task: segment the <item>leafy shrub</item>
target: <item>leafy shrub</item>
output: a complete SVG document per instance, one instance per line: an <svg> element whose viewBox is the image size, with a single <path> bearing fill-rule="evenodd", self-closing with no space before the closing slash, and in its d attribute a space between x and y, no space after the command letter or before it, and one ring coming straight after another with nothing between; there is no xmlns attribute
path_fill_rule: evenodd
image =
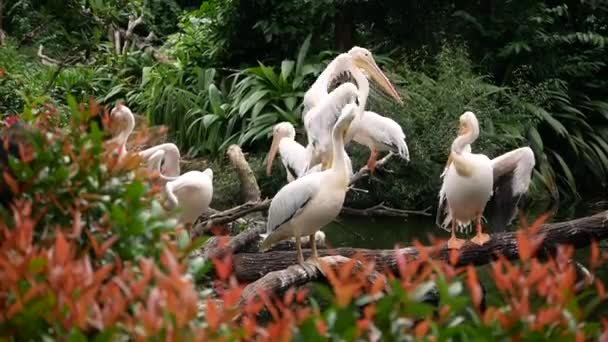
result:
<svg viewBox="0 0 608 342"><path fill-rule="evenodd" d="M21 112L24 108L26 104L36 99L42 100L43 99L48 100L45 91L49 77L49 72L47 68L40 64L32 57L20 53L10 41L8 45L0 47L0 70L2 70L0 77L0 114L16 114Z"/></svg>
<svg viewBox="0 0 608 342"><path fill-rule="evenodd" d="M431 254L433 247L414 243L420 257L406 260L404 254L398 254L396 267L384 275L374 273L374 268L357 256L336 266L320 263L329 285L318 284L301 288L292 288L278 295L261 292L235 309L243 291L231 273L232 258L228 256L214 262L220 290L217 298L206 299L204 303L205 320L206 324L200 333L205 340L257 339L307 341L340 340L352 341L365 340L423 341L448 340L500 340L515 339L525 341L547 340L553 338L564 340L604 338L608 333L608 327L604 321L600 326L602 306L607 300L603 282L599 279L579 279L572 260L573 248L559 247L556 256L543 261L531 256L540 245L529 233L537 230L543 218L516 233L521 259L514 262L500 257L489 266L490 280L482 285L481 274L473 266L455 267L451 263L434 259ZM589 264L594 271L608 260L608 255L600 253L597 244L592 244ZM490 288L495 292L491 295L484 288Z"/></svg>
<svg viewBox="0 0 608 342"><path fill-rule="evenodd" d="M540 1L528 4L513 2L500 2L495 11L498 15L476 17L466 11L459 11L455 14L465 23L464 28L480 46L475 49L481 54L482 66L496 74L499 81L509 85L522 79L532 84L539 84L547 89L544 101L526 105L527 110L538 118L539 124L529 130L530 143L539 155L542 173L559 187L559 193L567 199L578 199L582 189L594 191L607 188L608 170L608 110L606 72L606 48L608 41L608 6L600 2L586 2L550 5Z"/></svg>
<svg viewBox="0 0 608 342"><path fill-rule="evenodd" d="M129 336L162 336L175 339L193 338L197 307L197 294L192 283L185 277L186 265L182 259L187 253L188 242L174 242L181 233L175 230L175 220L167 219L155 197L159 190L150 180L146 171L140 171L138 157L130 156L120 162L113 146L102 143L103 132L89 119L103 113L97 105L79 106L70 98L70 122L66 129L59 128L55 121L58 113L50 107L33 118L31 129L5 136L13 143L21 143L19 158L9 157L10 170L2 169L3 183L14 193L11 208L2 208L0 259L0 335L17 339L66 338L81 340L88 337L103 341Z"/></svg>
<svg viewBox="0 0 608 342"><path fill-rule="evenodd" d="M174 140L182 147L194 154L207 153L215 157L222 154L230 144L250 145L255 142L267 138L273 125L281 121L290 121L296 124L300 123L301 103L305 89L319 70L318 65L307 60L307 53L310 41L308 36L299 51L296 61L286 60L281 63L281 73L276 73L273 68L261 64L257 67L244 69L221 79L216 69L189 68L182 65L159 65L144 69L141 89L128 95L127 100L135 104L135 108L148 113L152 123L167 125L172 132Z"/></svg>
<svg viewBox="0 0 608 342"><path fill-rule="evenodd" d="M307 54L309 49L311 36L309 35L299 49L296 61L290 60L282 61L279 73L275 72L274 68L266 66L260 62L258 67L248 68L241 72L242 77L235 86L232 107L232 111L245 119L244 129L239 132L238 144L246 145L268 136L276 123L287 121L297 126L302 126L301 114L303 97L308 85L312 83L313 77L319 74L320 70L319 65L306 63Z"/></svg>
<svg viewBox="0 0 608 342"><path fill-rule="evenodd" d="M388 75L397 84L397 88L405 100L403 106L381 96L370 95L370 110L394 119L403 127L412 161L408 164L395 157L385 166L395 174L381 174L381 179L370 182L369 186L359 185L371 189L370 194L350 193L349 200L361 205L373 205L383 201L397 207L423 208L435 204L440 183L440 175L444 168L452 141L455 139L459 115L468 110L473 111L479 119L481 131L480 137L473 147L475 151L483 152L492 158L515 147L528 144L523 134L534 118L521 107L508 88L495 86L472 70L472 66L464 48L445 46L434 63L426 65L422 70L415 70L405 62ZM353 143L350 148L354 169L362 166L369 155L368 149Z"/></svg>

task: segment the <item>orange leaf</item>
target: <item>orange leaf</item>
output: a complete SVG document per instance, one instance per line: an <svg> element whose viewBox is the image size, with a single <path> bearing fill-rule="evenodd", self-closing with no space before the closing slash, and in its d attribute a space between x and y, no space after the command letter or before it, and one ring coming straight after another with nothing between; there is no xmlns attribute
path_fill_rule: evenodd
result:
<svg viewBox="0 0 608 342"><path fill-rule="evenodd" d="M118 239L118 237L116 236L112 236L112 237L105 241L101 246L99 251L101 256L102 255L103 255L107 249L111 247Z"/></svg>
<svg viewBox="0 0 608 342"><path fill-rule="evenodd" d="M526 235L525 231L521 230L517 232L516 237L518 248L520 259L525 262L529 259L531 255L531 251L530 244L528 237Z"/></svg>
<svg viewBox="0 0 608 342"><path fill-rule="evenodd" d="M303 303L306 298L308 291L305 289L301 289L297 292L296 297L296 302L301 303Z"/></svg>
<svg viewBox="0 0 608 342"><path fill-rule="evenodd" d="M450 252L449 257L449 261L450 265L455 266L457 263L459 259L459 250L455 249L451 249Z"/></svg>
<svg viewBox="0 0 608 342"><path fill-rule="evenodd" d="M206 304L205 317L209 325L212 329L216 329L219 327L220 319L218 311L218 309L212 299L207 299Z"/></svg>
<svg viewBox="0 0 608 342"><path fill-rule="evenodd" d="M56 237L54 249L54 255L58 264L64 265L67 261L69 256L70 248L62 232L58 230L56 233Z"/></svg>
<svg viewBox="0 0 608 342"><path fill-rule="evenodd" d="M232 271L232 260L231 255L226 255L223 259L215 258L213 260L214 266L219 279L224 280L228 279Z"/></svg>
<svg viewBox="0 0 608 342"><path fill-rule="evenodd" d="M605 287L603 283L600 279L596 279L596 290L597 288L598 296L601 298L599 299L604 299L606 295Z"/></svg>
<svg viewBox="0 0 608 342"><path fill-rule="evenodd" d="M415 331L415 336L418 340L419 339L426 335L428 331L429 327L429 323L428 319L421 322L416 326Z"/></svg>
<svg viewBox="0 0 608 342"><path fill-rule="evenodd" d="M19 193L19 188L18 184L15 180L10 174L9 172L5 171L3 173L3 177L5 182L13 194L15 194Z"/></svg>
<svg viewBox="0 0 608 342"><path fill-rule="evenodd" d="M475 269L473 266L467 266L467 279L466 281L470 291L472 300L476 308L479 308L482 298L483 293L480 285L478 281Z"/></svg>
<svg viewBox="0 0 608 342"><path fill-rule="evenodd" d="M597 243L595 240L591 242L591 250L590 265L591 269L595 269L599 266L600 260L600 251Z"/></svg>
<svg viewBox="0 0 608 342"><path fill-rule="evenodd" d="M377 278L376 278L369 292L369 294L374 295L380 293L385 288L386 284L385 277L379 277Z"/></svg>

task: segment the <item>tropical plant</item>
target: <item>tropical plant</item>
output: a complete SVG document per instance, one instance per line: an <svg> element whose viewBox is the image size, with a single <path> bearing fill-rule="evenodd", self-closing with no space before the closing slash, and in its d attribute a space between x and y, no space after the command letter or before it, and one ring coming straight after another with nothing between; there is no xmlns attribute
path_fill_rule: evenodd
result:
<svg viewBox="0 0 608 342"><path fill-rule="evenodd" d="M233 112L244 119L244 129L239 132L238 143L242 145L252 143L259 139L267 137L276 123L283 121L287 121L297 126L301 126L301 113L304 94L313 77L319 73L321 67L317 64L307 63L307 55L310 44L311 36L309 35L299 49L296 61L290 60L284 60L281 65L279 73L273 68L260 63L258 67L248 68L239 73L243 76L235 86L233 101Z"/></svg>
<svg viewBox="0 0 608 342"><path fill-rule="evenodd" d="M540 158L542 173L554 186L559 185L559 192L567 198L576 199L582 189L605 189L608 185L608 97L608 83L604 76L608 67L605 57L608 40L608 6L600 2L586 2L551 5L541 2L532 3L501 2L496 5L497 16L476 16L463 11L456 12L467 24L464 30L474 30L475 51L479 51L484 65L495 73L500 81L509 84L523 80L547 89L544 101L525 105L526 109L538 118L539 125L531 127L528 133L530 141Z"/></svg>

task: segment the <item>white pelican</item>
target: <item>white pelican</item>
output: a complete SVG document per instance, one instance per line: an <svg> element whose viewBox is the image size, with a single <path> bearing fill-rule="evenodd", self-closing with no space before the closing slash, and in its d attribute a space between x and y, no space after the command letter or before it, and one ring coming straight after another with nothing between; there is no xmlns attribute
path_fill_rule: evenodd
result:
<svg viewBox="0 0 608 342"><path fill-rule="evenodd" d="M324 70L304 96L304 102L303 119L308 138L309 146L312 146L314 152L311 157L310 166L321 163L324 169L328 167L331 160L331 130L345 104L352 102L352 98L355 98L363 112L369 93L369 84L366 74L389 95L401 103L400 96L391 83L374 61L371 52L361 47L353 47L349 52L338 55Z"/></svg>
<svg viewBox="0 0 608 342"><path fill-rule="evenodd" d="M535 163L534 154L528 146L514 150L491 160L486 155L471 153L470 145L478 138L480 130L475 114L469 111L460 116L460 123L459 134L452 144L450 157L443 175L443 183L440 193L439 207L437 215L437 224L448 231L447 226L451 221L451 236L448 242L448 248L461 248L464 241L455 237L456 224L462 229L475 219L477 233L472 242L481 245L489 240L489 235L482 232L481 219L489 199L493 196L492 202L496 202L495 207L488 220L493 223L493 228L498 231L503 230L510 222L516 214L517 205L521 197L527 192Z"/></svg>
<svg viewBox="0 0 608 342"><path fill-rule="evenodd" d="M311 240L313 258L318 257L315 240L315 232L319 230L336 218L342 207L349 182L349 177L345 159L346 153L344 149L344 137L350 125L356 114L356 105L348 104L344 108L332 131L333 143L333 158L331 168L326 170L305 175L284 186L273 198L268 213L267 236L260 246L260 251L265 251L277 242L292 237L296 237L296 246L298 254L298 263L303 264L304 260L301 248L301 242L300 237L308 235Z"/></svg>
<svg viewBox="0 0 608 342"><path fill-rule="evenodd" d="M183 224L188 225L194 224L199 217L209 208L213 195L213 171L209 168L202 172L198 171L189 171L177 177L169 177L160 173L160 177L163 182L166 182L163 188L163 194L166 198L167 202L164 206L166 210L173 210L178 207L180 211L178 221ZM159 172L161 163L164 158L164 150L158 150L150 156L150 167Z"/></svg>
<svg viewBox="0 0 608 342"><path fill-rule="evenodd" d="M389 151L397 154L404 160L409 161L409 151L405 139L405 135L401 127L398 123L391 119L370 111L364 111L362 115L358 115L352 124L347 135L346 141L349 142L351 139L360 144L366 146L370 149L370 155L366 165L372 174L374 172L378 155L382 151Z"/></svg>
<svg viewBox="0 0 608 342"><path fill-rule="evenodd" d="M308 170L306 169L310 154L312 152L310 148L306 148L300 144L295 140L296 132L294 126L288 122L282 122L277 124L273 128L273 140L267 158L266 171L266 175L270 176L273 161L278 151L287 174L287 180L290 182L308 173L321 171L321 165L318 164ZM350 158L346 154L347 169L349 172L349 179L352 175L352 166Z"/></svg>
<svg viewBox="0 0 608 342"><path fill-rule="evenodd" d="M127 152L126 145L129 137L133 131L135 126L135 117L130 109L119 102L112 110L110 116L110 130L114 137L111 141L118 144L120 149L119 154L120 158L125 157ZM160 150L164 152L164 157L161 161L162 166L161 173L173 177L180 176L180 165L179 167L180 153L178 147L172 143L166 143L154 146L137 153L147 163L149 168L152 168L150 160L151 156L156 152Z"/></svg>

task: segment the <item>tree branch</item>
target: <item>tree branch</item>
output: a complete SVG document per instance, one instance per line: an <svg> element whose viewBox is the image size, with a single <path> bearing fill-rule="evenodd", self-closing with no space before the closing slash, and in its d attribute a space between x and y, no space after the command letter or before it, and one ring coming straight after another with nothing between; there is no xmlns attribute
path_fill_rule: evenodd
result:
<svg viewBox="0 0 608 342"><path fill-rule="evenodd" d="M370 174L367 165L365 165L357 172L351 177L349 185L351 186L355 184L355 183L363 178L368 176ZM394 155L393 153L389 151L389 152L386 156L381 159L376 163L376 167L380 167L387 163L390 158Z"/></svg>
<svg viewBox="0 0 608 342"><path fill-rule="evenodd" d="M432 216L429 211L431 207L421 210L406 210L393 208L385 206L383 203L381 203L374 206L364 209L358 209L346 207L343 207L341 213L342 214L353 216L378 216L401 217L406 217L412 215Z"/></svg>
<svg viewBox="0 0 608 342"><path fill-rule="evenodd" d="M608 238L608 210L594 215L564 222L544 224L532 238L542 239L538 251L539 255L554 253L558 245L571 245L578 249L587 246L593 241L600 241ZM282 270L296 263L296 251L276 251L263 253L241 253L233 256L235 274L238 280L244 282L252 282L271 272ZM490 262L500 255L512 260L519 258L519 253L516 232L505 232L503 233L492 234L490 241L482 246L478 246L468 240L458 254L457 265L482 265ZM398 273L396 253L400 254L407 260L418 258L418 251L414 246L397 249L380 250L353 248L339 248L331 250L320 250L318 255L341 255L347 257L353 257L358 256L365 260L373 261L379 271L388 270ZM449 260L451 254L444 242L441 246L429 247L429 254L434 258L444 260ZM310 249L303 250L305 257L310 257Z"/></svg>

